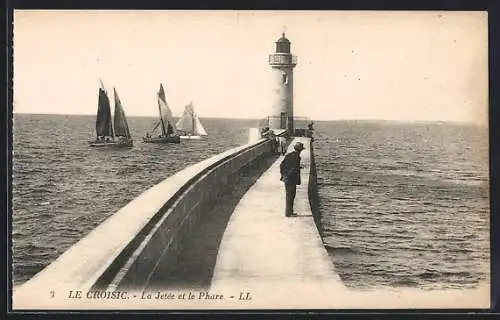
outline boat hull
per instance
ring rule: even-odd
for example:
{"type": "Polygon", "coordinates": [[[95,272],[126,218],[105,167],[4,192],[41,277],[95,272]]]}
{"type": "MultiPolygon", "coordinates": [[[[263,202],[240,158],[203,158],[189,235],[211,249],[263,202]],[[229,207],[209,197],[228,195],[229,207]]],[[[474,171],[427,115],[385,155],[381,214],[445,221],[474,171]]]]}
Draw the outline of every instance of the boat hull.
{"type": "Polygon", "coordinates": [[[170,136],[166,137],[143,137],[143,143],[180,143],[180,137],[178,136],[170,136]]]}
{"type": "Polygon", "coordinates": [[[202,137],[197,135],[192,135],[194,136],[180,136],[180,139],[189,140],[197,140],[202,139],[202,137]]]}
{"type": "Polygon", "coordinates": [[[127,140],[125,141],[90,141],[89,144],[91,147],[102,148],[129,148],[133,147],[133,141],[131,140],[127,140]]]}

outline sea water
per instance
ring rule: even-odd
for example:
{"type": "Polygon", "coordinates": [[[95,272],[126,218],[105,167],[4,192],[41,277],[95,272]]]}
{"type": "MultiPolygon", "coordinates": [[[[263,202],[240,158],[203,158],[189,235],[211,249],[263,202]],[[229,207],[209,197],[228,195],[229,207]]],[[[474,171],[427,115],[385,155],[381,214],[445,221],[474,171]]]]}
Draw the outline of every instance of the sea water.
{"type": "MultiPolygon", "coordinates": [[[[315,123],[315,147],[321,215],[321,234],[336,270],[348,287],[359,288],[395,287],[454,288],[474,287],[489,277],[488,133],[486,128],[458,124],[340,121],[315,123]]],[[[94,138],[95,116],[28,115],[14,116],[13,153],[13,209],[12,226],[14,283],[21,284],[42,269],[108,217],[148,188],[190,165],[233,147],[247,143],[249,127],[258,125],[255,120],[201,119],[209,135],[202,140],[176,144],[142,144],[141,137],[153,124],[154,118],[130,117],[129,123],[135,143],[132,149],[97,149],[89,147],[87,141],[94,138]]]]}

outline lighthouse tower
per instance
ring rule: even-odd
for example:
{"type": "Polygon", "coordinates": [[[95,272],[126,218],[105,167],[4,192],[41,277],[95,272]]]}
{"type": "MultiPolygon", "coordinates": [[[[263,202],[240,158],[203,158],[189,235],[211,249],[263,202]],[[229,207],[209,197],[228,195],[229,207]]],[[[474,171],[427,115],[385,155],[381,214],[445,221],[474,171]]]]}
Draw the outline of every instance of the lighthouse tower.
{"type": "Polygon", "coordinates": [[[283,33],[281,38],[276,41],[276,48],[275,53],[269,55],[269,65],[271,66],[273,74],[273,82],[274,100],[271,107],[269,117],[269,129],[287,129],[290,134],[294,135],[293,110],[293,69],[297,63],[297,57],[291,54],[291,42],[285,37],[285,33],[283,33]]]}

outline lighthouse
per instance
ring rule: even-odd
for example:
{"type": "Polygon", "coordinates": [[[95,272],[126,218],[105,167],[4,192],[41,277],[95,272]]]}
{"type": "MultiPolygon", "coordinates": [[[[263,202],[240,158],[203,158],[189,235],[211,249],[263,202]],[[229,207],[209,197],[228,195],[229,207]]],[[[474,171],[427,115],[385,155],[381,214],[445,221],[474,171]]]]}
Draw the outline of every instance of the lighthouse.
{"type": "Polygon", "coordinates": [[[276,46],[275,53],[269,54],[269,64],[272,68],[273,76],[272,82],[273,84],[274,98],[271,107],[269,117],[269,129],[285,129],[292,135],[294,134],[293,111],[293,70],[297,63],[297,57],[291,54],[291,42],[285,37],[285,33],[282,33],[282,37],[275,42],[276,46]]]}

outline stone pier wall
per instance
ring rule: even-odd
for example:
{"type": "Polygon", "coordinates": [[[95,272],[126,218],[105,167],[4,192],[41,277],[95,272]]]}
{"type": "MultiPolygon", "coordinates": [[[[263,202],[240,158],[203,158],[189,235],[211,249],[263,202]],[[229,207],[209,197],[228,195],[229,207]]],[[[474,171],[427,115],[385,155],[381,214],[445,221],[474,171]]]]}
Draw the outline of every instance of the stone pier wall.
{"type": "MultiPolygon", "coordinates": [[[[66,251],[53,262],[25,283],[13,289],[13,308],[31,308],[41,303],[40,292],[46,292],[50,298],[50,291],[67,294],[70,290],[80,290],[84,292],[95,289],[105,289],[141,287],[146,286],[160,259],[165,256],[175,258],[199,217],[217,201],[218,196],[237,182],[238,172],[249,165],[259,165],[261,157],[271,156],[271,142],[263,138],[248,144],[234,148],[188,167],[147,190],[111,216],[66,251]]],[[[51,303],[57,302],[52,298],[51,303]]]]}

